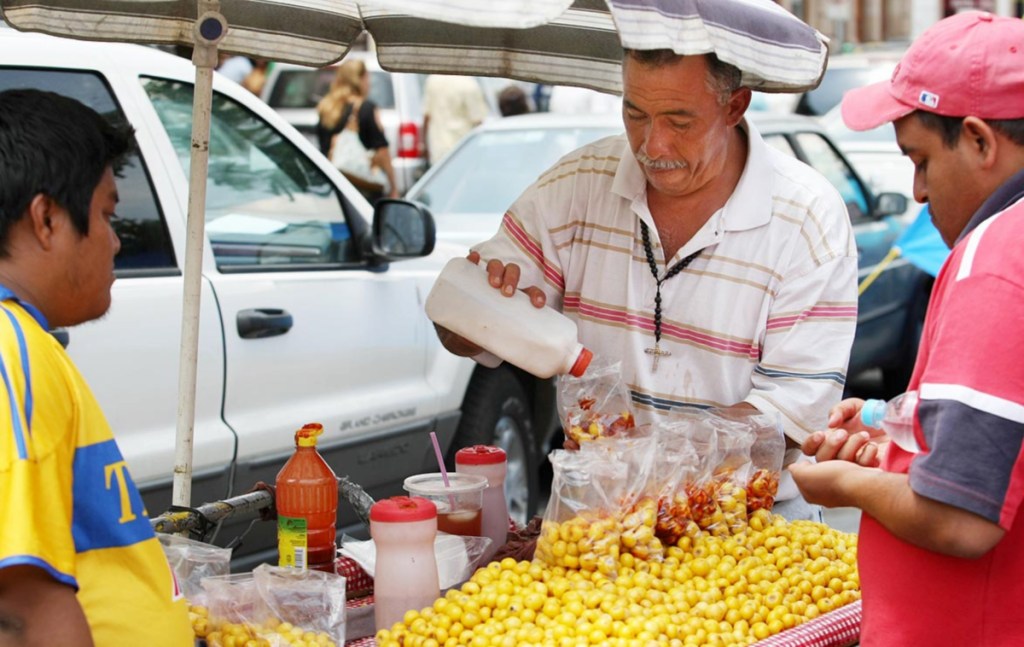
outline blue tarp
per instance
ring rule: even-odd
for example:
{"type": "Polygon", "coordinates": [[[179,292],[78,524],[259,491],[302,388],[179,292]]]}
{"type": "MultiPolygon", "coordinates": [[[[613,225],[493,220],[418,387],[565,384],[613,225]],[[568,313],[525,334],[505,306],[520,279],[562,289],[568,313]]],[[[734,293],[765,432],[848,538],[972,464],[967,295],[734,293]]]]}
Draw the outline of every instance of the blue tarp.
{"type": "Polygon", "coordinates": [[[946,259],[950,251],[932,222],[929,206],[925,204],[920,210],[915,220],[909,225],[895,242],[895,246],[899,249],[902,256],[919,268],[933,276],[937,275],[939,270],[946,259]]]}

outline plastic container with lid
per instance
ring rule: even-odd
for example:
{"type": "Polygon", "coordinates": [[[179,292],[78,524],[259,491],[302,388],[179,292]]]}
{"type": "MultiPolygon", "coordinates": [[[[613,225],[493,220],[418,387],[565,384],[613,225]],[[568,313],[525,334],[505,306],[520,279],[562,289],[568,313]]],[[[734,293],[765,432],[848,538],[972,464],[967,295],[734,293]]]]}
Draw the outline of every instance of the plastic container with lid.
{"type": "Polygon", "coordinates": [[[918,393],[914,391],[909,391],[893,398],[887,402],[879,399],[870,399],[866,400],[861,410],[861,422],[869,427],[884,430],[889,437],[897,446],[910,453],[916,453],[921,450],[914,433],[914,419],[918,402],[918,393]]]}
{"type": "Polygon", "coordinates": [[[437,279],[426,301],[426,314],[435,323],[466,339],[496,356],[540,378],[546,378],[562,374],[583,375],[592,358],[592,352],[579,343],[577,327],[574,321],[550,307],[536,308],[524,292],[518,291],[510,297],[490,285],[484,265],[477,265],[465,258],[454,258],[448,262],[437,279]]]}
{"type": "Polygon", "coordinates": [[[504,487],[507,469],[507,456],[505,451],[498,447],[485,445],[475,445],[458,450],[455,457],[456,472],[483,476],[487,478],[487,486],[483,493],[482,535],[491,539],[491,544],[483,557],[483,561],[489,561],[491,556],[506,543],[509,526],[509,513],[504,487]]]}
{"type": "Polygon", "coordinates": [[[336,475],[316,449],[317,440],[324,428],[318,422],[305,425],[295,433],[295,452],[278,473],[276,479],[275,503],[278,516],[278,535],[279,565],[335,572],[336,552],[335,542],[338,500],[338,481],[336,475]]]}
{"type": "Polygon", "coordinates": [[[377,629],[388,629],[410,610],[418,610],[431,605],[440,594],[438,572],[434,544],[437,533],[437,509],[432,501],[419,497],[397,496],[375,502],[370,511],[370,533],[375,546],[374,584],[375,624],[377,629]]]}

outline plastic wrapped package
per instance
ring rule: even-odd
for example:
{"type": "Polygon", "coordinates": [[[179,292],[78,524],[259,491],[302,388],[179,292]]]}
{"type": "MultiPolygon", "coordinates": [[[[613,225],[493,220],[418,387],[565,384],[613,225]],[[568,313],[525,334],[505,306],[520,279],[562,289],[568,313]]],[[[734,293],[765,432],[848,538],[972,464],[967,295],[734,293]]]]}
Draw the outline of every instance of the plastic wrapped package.
{"type": "Polygon", "coordinates": [[[227,575],[230,571],[231,550],[177,535],[158,533],[157,535],[182,594],[193,604],[201,605],[205,604],[205,594],[201,584],[202,580],[207,577],[227,575]]]}
{"type": "Polygon", "coordinates": [[[210,625],[204,637],[209,647],[225,647],[229,645],[252,645],[260,647],[288,647],[313,641],[326,647],[341,645],[345,642],[345,578],[334,574],[317,571],[277,567],[264,564],[257,567],[253,572],[204,578],[202,584],[207,596],[210,625]]]}
{"type": "Polygon", "coordinates": [[[631,401],[628,389],[622,380],[621,363],[608,361],[601,357],[595,357],[586,373],[581,377],[563,376],[559,378],[557,392],[557,406],[566,437],[581,445],[596,438],[622,435],[631,431],[636,425],[631,409],[631,401]]]}
{"type": "Polygon", "coordinates": [[[694,519],[689,500],[687,486],[696,480],[700,467],[700,460],[689,438],[678,436],[672,436],[662,433],[657,436],[658,444],[654,472],[653,488],[658,498],[658,509],[655,534],[666,547],[676,545],[683,536],[694,537],[700,530],[694,519]]]}
{"type": "Polygon", "coordinates": [[[655,467],[658,451],[658,439],[650,426],[636,427],[627,435],[600,438],[581,446],[580,454],[595,461],[605,461],[625,466],[626,470],[624,487],[622,487],[618,506],[621,511],[620,522],[620,551],[625,551],[640,559],[651,561],[661,561],[664,555],[664,546],[654,531],[657,521],[658,503],[655,467]]]}
{"type": "Polygon", "coordinates": [[[606,460],[606,456],[555,449],[549,456],[554,472],[550,499],[545,510],[534,558],[552,567],[559,566],[574,570],[597,571],[612,576],[616,573],[620,551],[621,502],[629,485],[627,481],[628,469],[626,465],[606,460]]]}
{"type": "MultiPolygon", "coordinates": [[[[439,587],[442,591],[457,586],[467,580],[482,563],[491,545],[489,537],[463,536],[439,532],[435,539],[434,550],[438,568],[439,587]]],[[[376,549],[373,540],[361,541],[344,535],[340,552],[354,560],[365,571],[370,574],[375,573],[376,549]]]]}

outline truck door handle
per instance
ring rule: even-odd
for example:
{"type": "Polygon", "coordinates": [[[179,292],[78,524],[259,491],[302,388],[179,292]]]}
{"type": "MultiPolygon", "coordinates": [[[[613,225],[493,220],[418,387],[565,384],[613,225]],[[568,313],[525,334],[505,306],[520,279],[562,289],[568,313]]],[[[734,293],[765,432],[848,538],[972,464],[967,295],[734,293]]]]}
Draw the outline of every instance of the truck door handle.
{"type": "Polygon", "coordinates": [[[255,308],[239,311],[236,320],[238,333],[241,338],[252,339],[276,336],[287,333],[293,325],[293,316],[283,309],[271,308],[255,308]]]}

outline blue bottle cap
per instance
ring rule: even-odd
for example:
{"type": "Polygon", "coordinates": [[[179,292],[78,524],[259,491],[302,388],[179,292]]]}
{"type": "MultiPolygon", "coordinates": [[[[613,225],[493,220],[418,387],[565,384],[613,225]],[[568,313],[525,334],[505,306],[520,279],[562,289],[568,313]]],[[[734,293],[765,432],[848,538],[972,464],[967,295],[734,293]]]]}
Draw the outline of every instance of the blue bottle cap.
{"type": "Polygon", "coordinates": [[[884,418],[886,409],[886,401],[878,399],[867,399],[861,410],[861,422],[868,427],[877,428],[881,428],[881,423],[884,418]]]}

